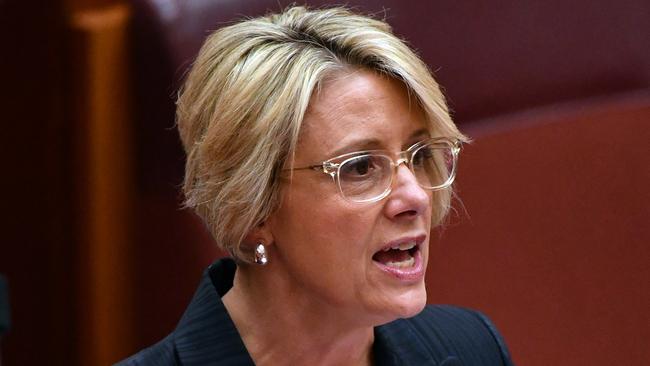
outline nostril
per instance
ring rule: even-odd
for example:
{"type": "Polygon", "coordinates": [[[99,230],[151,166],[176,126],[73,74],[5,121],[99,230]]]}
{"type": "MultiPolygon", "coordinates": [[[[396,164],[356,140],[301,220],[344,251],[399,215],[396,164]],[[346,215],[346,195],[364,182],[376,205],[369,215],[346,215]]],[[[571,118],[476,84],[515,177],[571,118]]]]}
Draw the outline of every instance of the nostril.
{"type": "Polygon", "coordinates": [[[401,212],[396,216],[399,217],[406,217],[404,218],[414,217],[418,215],[418,212],[415,210],[409,210],[401,212]]]}

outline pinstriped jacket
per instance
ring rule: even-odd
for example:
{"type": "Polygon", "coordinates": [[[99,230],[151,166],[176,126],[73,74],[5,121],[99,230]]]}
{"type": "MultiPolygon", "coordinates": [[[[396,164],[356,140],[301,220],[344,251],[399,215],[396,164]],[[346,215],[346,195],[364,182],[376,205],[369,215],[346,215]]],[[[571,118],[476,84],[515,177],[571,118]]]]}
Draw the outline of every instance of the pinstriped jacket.
{"type": "MultiPolygon", "coordinates": [[[[401,365],[408,366],[430,365],[441,366],[513,366],[504,341],[488,318],[476,311],[450,306],[428,306],[418,315],[408,319],[400,319],[375,328],[373,352],[376,365],[383,366],[401,365]]],[[[254,365],[221,299],[232,286],[236,265],[231,259],[221,259],[208,267],[190,304],[175,330],[158,343],[117,364],[121,366],[148,365],[254,365]]]]}

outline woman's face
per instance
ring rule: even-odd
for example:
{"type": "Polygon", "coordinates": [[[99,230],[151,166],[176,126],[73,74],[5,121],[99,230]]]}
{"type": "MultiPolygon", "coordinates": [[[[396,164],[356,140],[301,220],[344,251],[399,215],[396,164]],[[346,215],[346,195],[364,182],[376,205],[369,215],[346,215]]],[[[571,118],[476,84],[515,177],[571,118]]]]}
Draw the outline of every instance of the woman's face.
{"type": "MultiPolygon", "coordinates": [[[[344,199],[330,176],[314,170],[300,170],[284,181],[281,207],[265,222],[273,237],[269,252],[270,266],[283,273],[284,285],[296,296],[305,295],[311,306],[332,307],[342,316],[364,324],[378,324],[417,314],[426,303],[424,276],[427,262],[433,193],[421,189],[407,165],[401,164],[393,180],[391,193],[382,200],[371,203],[353,203],[344,199]]],[[[294,167],[311,166],[342,154],[363,150],[384,149],[395,154],[428,137],[425,115],[401,82],[362,69],[340,74],[326,82],[313,97],[304,120],[302,133],[296,151],[294,167]]]]}

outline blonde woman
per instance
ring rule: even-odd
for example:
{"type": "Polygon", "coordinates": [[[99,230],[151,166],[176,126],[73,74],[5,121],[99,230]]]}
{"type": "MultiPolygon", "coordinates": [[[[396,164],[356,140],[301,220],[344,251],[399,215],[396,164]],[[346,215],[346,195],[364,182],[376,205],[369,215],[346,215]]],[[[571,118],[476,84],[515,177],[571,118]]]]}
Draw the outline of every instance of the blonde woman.
{"type": "Polygon", "coordinates": [[[512,365],[505,345],[490,321],[478,312],[452,307],[426,306],[425,276],[431,227],[439,225],[448,211],[460,145],[465,139],[451,120],[443,96],[424,63],[392,33],[387,24],[340,8],[313,10],[295,6],[279,14],[249,20],[217,30],[206,40],[179,96],[177,117],[179,130],[187,155],[184,189],[187,204],[203,218],[218,244],[232,255],[210,266],[178,327],[165,339],[122,363],[134,365],[512,365]]]}

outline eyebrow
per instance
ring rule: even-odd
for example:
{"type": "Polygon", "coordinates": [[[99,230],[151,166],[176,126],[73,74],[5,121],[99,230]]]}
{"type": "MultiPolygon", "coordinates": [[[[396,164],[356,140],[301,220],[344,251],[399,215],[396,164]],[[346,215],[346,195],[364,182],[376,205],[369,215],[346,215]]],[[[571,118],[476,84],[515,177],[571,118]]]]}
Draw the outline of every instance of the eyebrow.
{"type": "MultiPolygon", "coordinates": [[[[416,142],[412,140],[423,138],[430,138],[431,136],[430,132],[429,130],[425,128],[421,128],[412,133],[408,139],[409,141],[416,142]]],[[[408,146],[412,145],[410,142],[408,146]]]]}
{"type": "MultiPolygon", "coordinates": [[[[381,140],[374,138],[366,138],[364,139],[354,140],[344,146],[333,151],[327,156],[336,156],[358,151],[372,150],[379,149],[379,146],[381,146],[381,140]]],[[[412,140],[422,138],[426,138],[430,136],[429,131],[425,128],[421,128],[412,133],[407,139],[408,143],[406,147],[401,147],[404,149],[416,142],[412,140]]]]}

